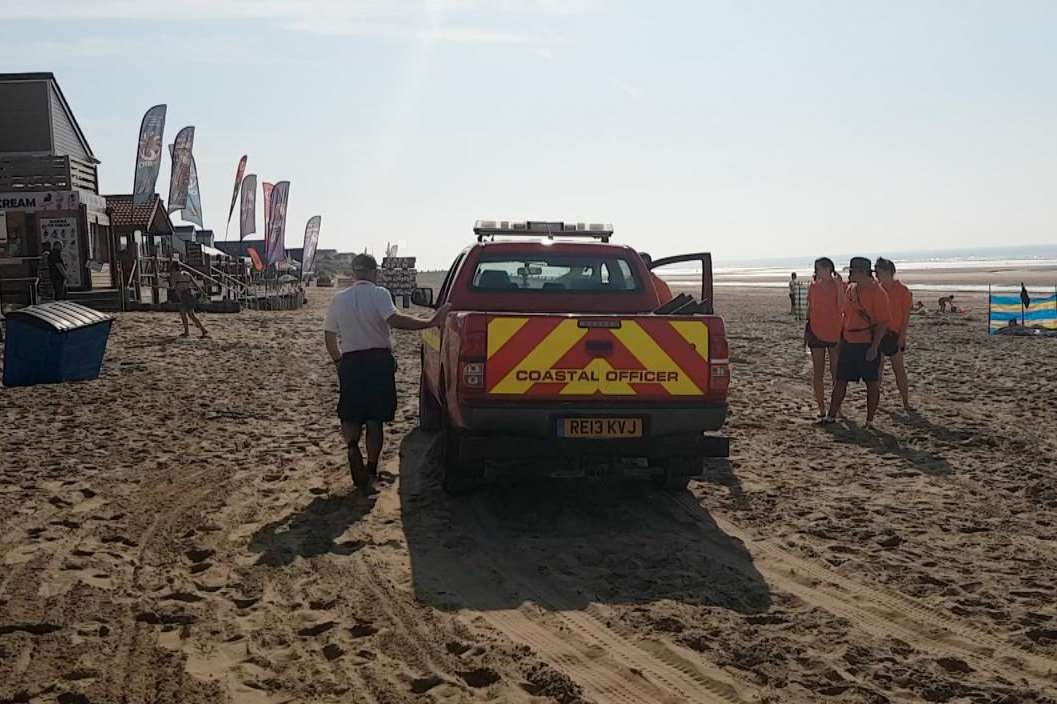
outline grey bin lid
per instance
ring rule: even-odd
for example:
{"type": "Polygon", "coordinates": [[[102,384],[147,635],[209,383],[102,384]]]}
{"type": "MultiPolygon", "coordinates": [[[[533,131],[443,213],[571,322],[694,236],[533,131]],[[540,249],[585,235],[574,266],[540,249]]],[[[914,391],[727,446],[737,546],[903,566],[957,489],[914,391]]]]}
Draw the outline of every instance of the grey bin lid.
{"type": "Polygon", "coordinates": [[[79,304],[67,301],[58,301],[28,307],[9,312],[5,316],[10,320],[25,318],[30,318],[44,322],[57,331],[66,332],[113,320],[110,316],[79,304]]]}

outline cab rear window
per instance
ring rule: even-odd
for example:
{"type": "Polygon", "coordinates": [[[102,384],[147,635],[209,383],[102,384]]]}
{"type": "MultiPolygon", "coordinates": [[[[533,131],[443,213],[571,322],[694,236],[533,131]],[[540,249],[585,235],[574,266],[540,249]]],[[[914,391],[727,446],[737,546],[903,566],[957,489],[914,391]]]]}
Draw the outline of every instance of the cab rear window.
{"type": "Polygon", "coordinates": [[[542,255],[535,254],[522,256],[510,254],[483,255],[477,264],[470,288],[476,291],[533,292],[632,292],[640,290],[641,285],[628,261],[620,257],[557,255],[542,255]]]}

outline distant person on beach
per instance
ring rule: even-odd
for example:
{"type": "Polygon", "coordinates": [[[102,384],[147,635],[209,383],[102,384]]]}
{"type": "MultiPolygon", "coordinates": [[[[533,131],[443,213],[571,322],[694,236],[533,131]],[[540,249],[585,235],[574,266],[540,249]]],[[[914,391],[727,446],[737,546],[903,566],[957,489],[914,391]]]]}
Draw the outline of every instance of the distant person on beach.
{"type": "Polygon", "coordinates": [[[852,257],[849,268],[849,283],[845,296],[842,341],[839,347],[837,370],[829,412],[820,422],[824,424],[834,423],[839,415],[849,382],[865,381],[867,389],[867,411],[866,426],[871,426],[879,404],[880,392],[879,374],[881,361],[879,347],[887,329],[890,312],[887,294],[872,276],[870,259],[862,257],[852,257]]]}
{"type": "Polygon", "coordinates": [[[171,284],[174,300],[177,305],[183,327],[182,337],[189,337],[189,329],[188,318],[192,321],[200,332],[200,337],[205,339],[209,336],[204,326],[195,314],[195,309],[197,298],[197,293],[201,288],[188,271],[182,268],[178,262],[173,261],[170,267],[171,284]]]}
{"type": "Polygon", "coordinates": [[[808,319],[805,326],[804,343],[811,353],[813,367],[812,386],[820,420],[826,416],[825,385],[826,360],[828,354],[830,378],[835,378],[838,359],[838,348],[843,323],[842,303],[844,296],[843,283],[835,277],[834,262],[826,256],[814,261],[814,279],[808,290],[808,319]]]}
{"type": "Polygon", "coordinates": [[[953,312],[957,312],[957,310],[954,306],[954,294],[938,298],[938,305],[940,313],[953,312]]]}
{"type": "Polygon", "coordinates": [[[645,252],[640,252],[640,256],[648,268],[650,268],[650,276],[659,299],[660,305],[663,305],[671,301],[674,297],[668,284],[652,270],[652,259],[651,255],[645,252]]]}
{"type": "MultiPolygon", "coordinates": [[[[887,294],[889,302],[889,329],[882,340],[880,348],[882,354],[890,359],[893,372],[905,411],[910,411],[909,390],[904,358],[910,317],[913,306],[913,297],[911,291],[902,282],[895,278],[896,268],[893,262],[884,258],[877,258],[875,265],[875,270],[878,282],[887,294]]],[[[882,376],[884,363],[882,359],[882,376]]]]}
{"type": "Polygon", "coordinates": [[[796,272],[792,272],[788,286],[789,288],[789,298],[791,315],[796,315],[797,309],[797,296],[798,284],[796,272]]]}
{"type": "Polygon", "coordinates": [[[353,285],[335,295],[327,312],[324,327],[326,348],[338,372],[340,392],[337,410],[346,447],[353,484],[365,493],[372,493],[384,439],[383,423],[394,420],[397,402],[395,377],[396,361],[391,350],[389,329],[418,330],[441,326],[448,309],[445,305],[437,309],[431,319],[424,320],[399,313],[388,290],[375,284],[377,277],[377,263],[373,256],[361,253],[352,260],[353,285]],[[360,452],[359,441],[366,425],[366,465],[360,452]]]}
{"type": "Polygon", "coordinates": [[[67,299],[67,281],[68,273],[62,257],[62,250],[63,246],[61,242],[55,242],[47,256],[49,276],[52,285],[54,300],[61,301],[67,299]]]}

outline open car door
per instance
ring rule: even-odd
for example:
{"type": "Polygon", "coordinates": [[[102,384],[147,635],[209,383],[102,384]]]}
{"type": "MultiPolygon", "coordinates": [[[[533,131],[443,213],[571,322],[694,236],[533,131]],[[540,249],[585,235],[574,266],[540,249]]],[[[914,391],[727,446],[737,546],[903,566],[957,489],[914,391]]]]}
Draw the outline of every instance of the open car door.
{"type": "Polygon", "coordinates": [[[672,256],[653,260],[650,267],[651,271],[668,266],[690,262],[699,262],[701,266],[701,281],[700,300],[703,313],[710,315],[714,313],[713,296],[713,276],[711,254],[705,252],[672,256]]]}

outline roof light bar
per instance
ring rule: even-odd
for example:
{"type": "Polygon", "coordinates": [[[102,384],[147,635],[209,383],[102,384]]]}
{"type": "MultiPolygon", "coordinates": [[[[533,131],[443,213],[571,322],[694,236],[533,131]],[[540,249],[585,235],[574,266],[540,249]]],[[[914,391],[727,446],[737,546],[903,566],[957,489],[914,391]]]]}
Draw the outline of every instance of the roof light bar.
{"type": "Polygon", "coordinates": [[[474,227],[474,232],[477,236],[478,241],[482,241],[485,237],[508,236],[533,237],[545,237],[549,239],[556,237],[589,238],[608,242],[613,233],[613,226],[609,224],[594,223],[586,224],[582,222],[574,223],[567,223],[559,221],[525,221],[521,222],[511,221],[477,220],[474,227]]]}

